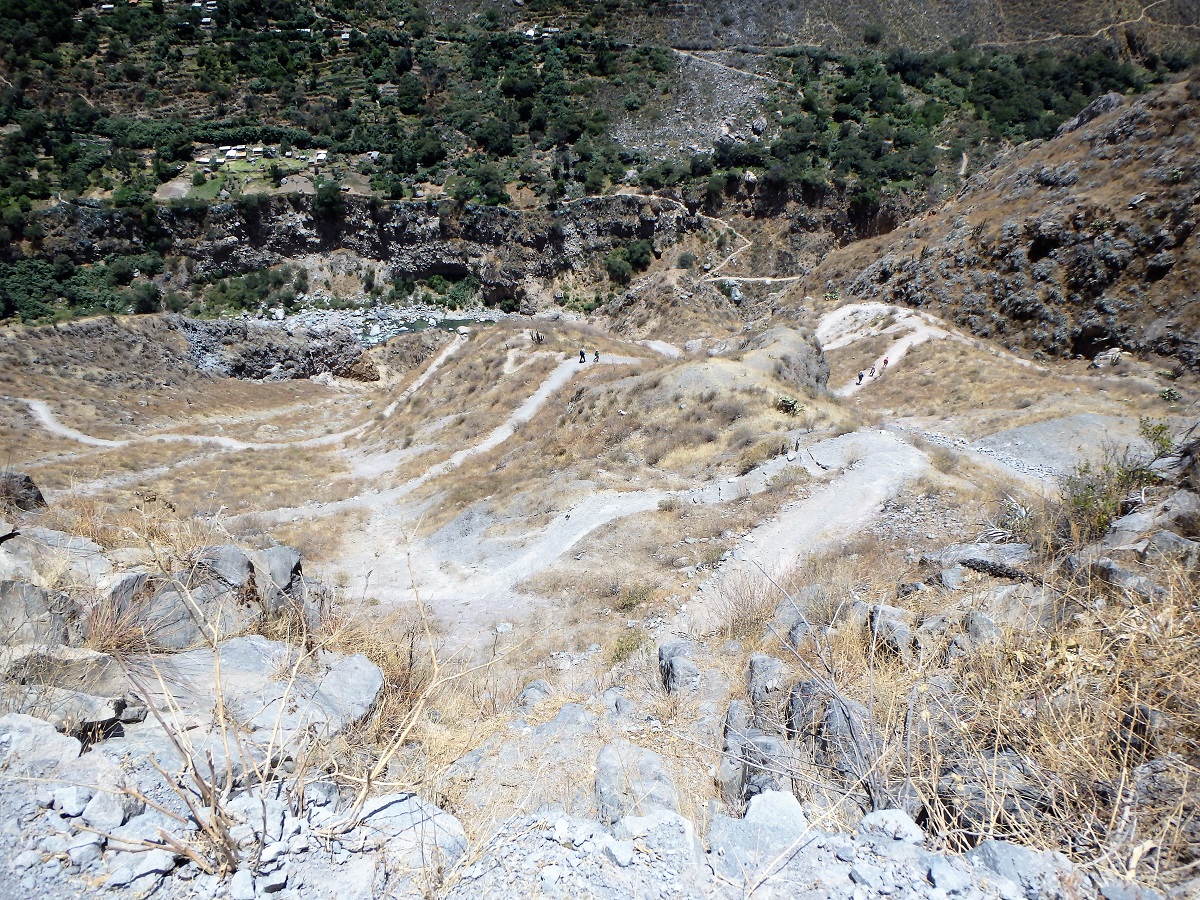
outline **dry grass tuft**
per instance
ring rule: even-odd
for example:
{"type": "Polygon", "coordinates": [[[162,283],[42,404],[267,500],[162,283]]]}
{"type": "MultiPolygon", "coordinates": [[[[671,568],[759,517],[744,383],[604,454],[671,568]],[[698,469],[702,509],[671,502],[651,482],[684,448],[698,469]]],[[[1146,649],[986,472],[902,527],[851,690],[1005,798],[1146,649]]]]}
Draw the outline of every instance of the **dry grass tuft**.
{"type": "Polygon", "coordinates": [[[719,631],[727,638],[738,639],[761,636],[767,623],[773,619],[780,600],[779,591],[764,578],[745,574],[724,578],[721,584],[720,592],[715,601],[715,612],[720,625],[719,631]]]}

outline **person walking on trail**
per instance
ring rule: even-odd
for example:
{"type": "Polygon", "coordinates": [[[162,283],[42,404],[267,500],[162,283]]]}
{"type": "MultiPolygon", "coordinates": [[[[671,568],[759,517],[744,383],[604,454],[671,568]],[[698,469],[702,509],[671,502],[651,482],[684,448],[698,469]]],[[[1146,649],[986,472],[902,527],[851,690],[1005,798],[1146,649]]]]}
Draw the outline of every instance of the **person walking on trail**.
{"type": "Polygon", "coordinates": [[[872,365],[869,370],[869,377],[874,378],[876,374],[876,369],[875,365],[872,365]]]}
{"type": "Polygon", "coordinates": [[[889,363],[889,358],[885,357],[882,362],[882,370],[886,370],[887,367],[889,363]]]}
{"type": "Polygon", "coordinates": [[[582,364],[586,362],[586,349],[581,347],[580,351],[580,355],[579,362],[582,364]]]}
{"type": "Polygon", "coordinates": [[[600,354],[598,348],[594,353],[594,362],[597,363],[600,361],[600,354]]]}
{"type": "Polygon", "coordinates": [[[857,377],[856,385],[861,385],[863,381],[865,372],[860,370],[857,377]]]}

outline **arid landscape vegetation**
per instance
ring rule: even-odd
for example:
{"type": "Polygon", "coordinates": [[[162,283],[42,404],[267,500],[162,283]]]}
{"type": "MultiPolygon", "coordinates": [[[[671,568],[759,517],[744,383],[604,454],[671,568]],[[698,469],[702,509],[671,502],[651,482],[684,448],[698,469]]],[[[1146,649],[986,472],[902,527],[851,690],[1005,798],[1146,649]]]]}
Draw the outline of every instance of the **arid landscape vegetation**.
{"type": "Polygon", "coordinates": [[[1197,21],[1187,4],[900,8],[644,3],[140,3],[0,2],[0,304],[0,896],[366,899],[380,897],[1194,898],[1200,890],[1200,331],[1195,224],[1200,187],[1197,21]]]}

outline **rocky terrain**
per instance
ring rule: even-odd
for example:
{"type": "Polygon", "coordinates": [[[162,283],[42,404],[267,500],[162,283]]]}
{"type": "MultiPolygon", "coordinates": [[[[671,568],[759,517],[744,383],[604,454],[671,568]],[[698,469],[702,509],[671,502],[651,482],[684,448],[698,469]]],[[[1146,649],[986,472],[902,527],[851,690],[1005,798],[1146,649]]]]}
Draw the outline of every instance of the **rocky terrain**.
{"type": "MultiPolygon", "coordinates": [[[[1031,572],[1031,548],[1021,544],[958,544],[923,556],[929,582],[900,584],[899,601],[933,591],[944,593],[937,615],[858,601],[818,629],[812,588],[768,627],[786,637],[777,655],[752,654],[742,695],[717,707],[729,686],[702,643],[672,638],[657,647],[657,678],[667,697],[701,696],[700,716],[686,730],[719,745],[714,771],[722,812],[704,815],[706,827],[681,813],[681,793],[659,753],[632,742],[664,729],[640,693],[617,687],[568,703],[532,730],[523,720],[545,705],[556,689],[534,680],[516,698],[517,717],[502,732],[452,765],[448,777],[473,783],[518,780],[533,759],[570,756],[573,743],[598,730],[615,736],[596,753],[592,780],[574,785],[572,801],[510,818],[480,846],[471,847],[461,821],[410,792],[377,794],[340,783],[320,764],[333,742],[369,714],[385,681],[382,671],[364,655],[340,655],[310,644],[328,614],[328,590],[304,577],[299,556],[285,548],[205,547],[186,570],[110,558],[91,541],[40,528],[9,525],[0,546],[6,704],[25,711],[0,718],[5,826],[0,835],[0,881],[9,893],[103,896],[113,889],[172,897],[329,897],[424,896],[435,887],[452,897],[527,893],[549,896],[773,896],[1160,897],[1102,870],[1079,869],[1062,855],[986,838],[963,855],[936,848],[948,824],[965,835],[986,833],[997,817],[1054,827],[1065,797],[1028,756],[1002,748],[977,759],[949,748],[933,796],[914,788],[915,770],[887,757],[893,724],[843,693],[828,657],[839,637],[867,632],[876,651],[922,673],[923,695],[902,727],[938,745],[953,738],[955,723],[979,714],[964,676],[979,653],[1011,652],[1011,633],[1032,635],[1062,614],[1065,595],[1031,572]],[[144,646],[130,653],[130,630],[144,646]]],[[[1200,554],[1200,496],[1183,491],[1117,520],[1101,542],[1082,549],[1063,563],[1066,578],[1106,584],[1127,602],[1162,602],[1168,587],[1127,566],[1173,561],[1193,571],[1200,554]]],[[[1124,712],[1110,751],[1128,767],[1123,800],[1176,835],[1169,851],[1185,866],[1200,854],[1190,790],[1165,715],[1143,703],[1124,712]]],[[[33,485],[8,477],[9,509],[40,509],[33,485]]],[[[1144,698],[1188,716],[1188,698],[1144,698]]],[[[1194,880],[1171,894],[1189,896],[1194,880]]]]}
{"type": "MultiPolygon", "coordinates": [[[[0,571],[4,648],[0,878],[5,893],[105,896],[112,890],[167,897],[656,896],[1190,897],[1196,886],[1195,589],[1200,529],[1194,450],[1177,415],[1151,428],[1162,403],[1151,366],[1131,359],[1088,376],[1034,367],[927,314],[872,302],[835,308],[803,328],[792,314],[733,333],[698,311],[695,343],[632,342],[553,317],[401,335],[373,349],[290,322],[135,318],[28,331],[25,395],[8,413],[73,454],[13,441],[37,479],[7,475],[0,571]],[[79,339],[111,340],[162,362],[152,412],[104,429],[53,393],[79,339]],[[991,399],[972,411],[897,418],[898,391],[925,390],[925,358],[957,352],[991,399]],[[1035,420],[990,433],[981,416],[1033,386],[1035,420]],[[1145,420],[1127,456],[1106,456],[1103,417],[1145,420]],[[301,469],[297,484],[247,489],[270,458],[301,469]],[[225,409],[230,384],[279,407],[225,409]],[[211,488],[224,506],[187,506],[189,479],[211,488]],[[86,491],[65,477],[83,461],[97,473],[86,491]],[[337,359],[379,380],[347,378],[337,359]]],[[[99,410],[121,409],[104,376],[94,378],[99,410]]],[[[94,371],[122,368],[122,353],[89,358],[94,371]]],[[[630,316],[661,298],[650,278],[630,316]]]]}
{"type": "Polygon", "coordinates": [[[1194,235],[1200,177],[1191,148],[1196,140],[1200,81],[1192,80],[1132,103],[1115,94],[1098,99],[1051,140],[1023,145],[1000,157],[968,180],[955,200],[936,213],[915,219],[883,238],[856,244],[829,255],[797,289],[811,292],[833,290],[849,297],[897,302],[931,310],[1004,345],[1052,355],[1081,355],[1090,359],[1105,349],[1122,348],[1156,354],[1194,369],[1200,359],[1197,337],[1197,242],[1194,235]]]}
{"type": "MultiPolygon", "coordinates": [[[[669,44],[696,49],[745,49],[746,45],[774,46],[804,44],[846,45],[861,41],[864,31],[874,25],[889,39],[911,46],[925,46],[957,35],[973,35],[978,41],[1017,45],[1044,42],[1061,45],[1109,34],[1125,36],[1126,40],[1169,46],[1187,38],[1187,29],[1195,24],[1194,11],[1184,1],[1146,7],[1136,4],[1089,2],[1076,4],[1067,9],[1039,2],[1026,2],[1011,8],[994,2],[970,5],[942,1],[904,9],[904,15],[888,15],[884,8],[866,3],[817,3],[804,6],[763,2],[731,4],[715,0],[693,3],[660,3],[648,8],[634,7],[607,26],[617,34],[643,37],[648,33],[659,33],[669,44]]],[[[443,15],[460,15],[483,5],[467,0],[439,0],[429,5],[443,15]]],[[[563,13],[585,14],[590,6],[569,4],[563,13]]],[[[538,8],[543,14],[554,11],[538,8]]]]}
{"type": "MultiPolygon", "coordinates": [[[[567,201],[555,209],[517,210],[457,203],[451,200],[387,202],[347,195],[340,214],[324,216],[308,196],[258,197],[256,203],[234,203],[195,207],[166,207],[156,211],[155,227],[181,258],[163,286],[186,289],[193,279],[244,273],[312,255],[344,250],[356,257],[357,267],[369,266],[380,269],[380,283],[408,276],[477,277],[487,305],[513,305],[515,309],[542,296],[542,284],[564,273],[594,269],[601,255],[634,239],[650,240],[658,253],[707,226],[704,219],[674,200],[630,194],[567,201]]],[[[141,221],[131,223],[121,210],[92,208],[85,204],[61,204],[48,210],[43,220],[46,235],[41,246],[43,254],[62,254],[81,264],[111,255],[141,252],[141,221]]]]}
{"type": "MultiPolygon", "coordinates": [[[[4,324],[0,338],[0,898],[133,896],[207,900],[527,897],[1188,900],[1200,895],[1200,305],[1196,301],[1199,85],[1194,72],[1146,95],[1102,95],[1051,138],[1014,145],[981,169],[965,149],[953,198],[881,191],[871,204],[851,200],[871,165],[886,168],[901,136],[881,137],[839,186],[814,182],[818,138],[800,113],[743,120],[763,96],[833,100],[828,160],[882,124],[881,97],[924,122],[935,102],[892,73],[774,44],[891,40],[933,46],[974,27],[993,42],[1124,40],[1131,57],[1169,51],[1194,29],[1186,3],[1093,3],[1064,10],[935,4],[879,24],[874,7],[649,3],[617,25],[669,37],[674,56],[572,36],[578,81],[557,83],[555,31],[514,37],[498,12],[452,34],[457,64],[541,123],[521,145],[551,177],[510,207],[482,205],[460,180],[468,168],[492,191],[500,178],[467,146],[422,200],[371,197],[368,161],[309,193],[249,194],[228,202],[115,203],[73,196],[14,213],[2,292],[42,290],[43,325],[4,324]],[[554,127],[531,100],[535,89],[591,100],[593,69],[617,86],[616,50],[665,77],[675,61],[729,72],[693,132],[727,161],[638,161],[647,179],[634,194],[624,157],[563,101],[554,127]],[[165,311],[61,320],[87,291],[133,303],[152,287],[165,308],[222,314],[206,320],[165,311]],[[539,84],[510,80],[499,48],[522,47],[539,84]]],[[[351,44],[383,43],[379,63],[439,80],[437,31],[423,32],[415,55],[355,31],[313,54],[313,93],[343,76],[351,44]]],[[[684,101],[663,119],[652,107],[629,139],[687,147],[684,101]]],[[[581,10],[529,0],[515,9],[547,29],[561,16],[615,17],[619,3],[581,10]]],[[[345,145],[378,111],[344,95],[338,122],[345,145]]],[[[397,156],[436,131],[410,109],[397,156]]],[[[429,8],[453,21],[470,5],[442,0],[429,8]]],[[[416,194],[412,171],[389,183],[395,197],[416,194]]]]}

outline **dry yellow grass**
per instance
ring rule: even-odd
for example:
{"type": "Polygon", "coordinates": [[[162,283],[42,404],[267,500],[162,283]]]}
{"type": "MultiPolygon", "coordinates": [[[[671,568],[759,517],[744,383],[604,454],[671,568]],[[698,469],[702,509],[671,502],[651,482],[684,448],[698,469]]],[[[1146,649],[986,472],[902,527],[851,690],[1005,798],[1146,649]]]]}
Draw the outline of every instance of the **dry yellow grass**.
{"type": "Polygon", "coordinates": [[[139,495],[154,494],[162,502],[169,502],[182,515],[198,514],[231,516],[301,506],[310,501],[325,502],[343,499],[359,492],[364,484],[350,475],[348,466],[339,454],[316,448],[235,451],[200,457],[186,465],[176,467],[156,477],[139,479],[135,485],[98,493],[97,498],[111,502],[115,508],[138,505],[139,495]]]}
{"type": "MultiPolygon", "coordinates": [[[[300,521],[269,524],[262,526],[262,531],[276,542],[296,549],[308,563],[324,564],[338,559],[345,550],[346,544],[367,522],[367,513],[361,508],[340,509],[331,513],[325,512],[300,521]]],[[[252,515],[243,523],[242,530],[248,532],[257,527],[252,515]]]]}
{"type": "MultiPolygon", "coordinates": [[[[900,363],[890,368],[885,376],[857,395],[854,402],[864,409],[898,411],[911,415],[941,419],[952,415],[959,426],[978,438],[999,430],[1084,412],[1123,417],[1160,416],[1169,412],[1158,396],[1158,387],[1143,377],[1111,378],[1087,374],[1081,365],[1060,362],[1047,369],[1035,369],[980,349],[948,341],[933,341],[913,347],[900,363]]],[[[846,383],[855,377],[858,364],[834,350],[830,355],[832,384],[846,383]]]]}
{"type": "MultiPolygon", "coordinates": [[[[1059,624],[1047,630],[1020,631],[1005,627],[998,642],[977,644],[954,662],[945,661],[946,646],[961,632],[954,625],[924,645],[918,663],[906,666],[871,642],[869,629],[850,615],[855,601],[908,607],[917,624],[939,613],[955,619],[979,600],[971,591],[952,597],[930,589],[896,599],[895,584],[919,574],[897,552],[866,538],[845,551],[813,559],[782,582],[814,626],[834,624],[834,631],[793,651],[779,639],[768,640],[766,649],[788,661],[798,673],[827,671],[844,695],[869,707],[882,741],[873,772],[895,785],[908,778],[930,817],[928,829],[944,845],[959,849],[991,836],[1062,851],[1095,866],[1164,886],[1174,884],[1193,870],[1198,850],[1194,824],[1200,787],[1200,606],[1195,580],[1182,571],[1159,570],[1168,593],[1156,602],[1135,601],[1095,582],[1081,585],[1049,575],[1059,624]],[[1160,771],[1148,796],[1135,797],[1132,769],[1149,758],[1160,771]],[[1018,789],[1001,762],[1007,752],[1022,760],[1028,786],[1018,789]]],[[[755,624],[770,618],[761,585],[742,590],[731,602],[727,633],[749,632],[746,652],[759,648],[755,624]]],[[[726,665],[735,684],[744,671],[743,658],[726,665]]],[[[820,772],[802,770],[799,783],[822,777],[820,772]]]]}

